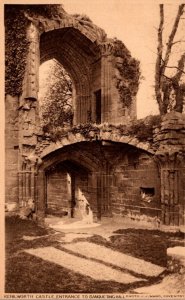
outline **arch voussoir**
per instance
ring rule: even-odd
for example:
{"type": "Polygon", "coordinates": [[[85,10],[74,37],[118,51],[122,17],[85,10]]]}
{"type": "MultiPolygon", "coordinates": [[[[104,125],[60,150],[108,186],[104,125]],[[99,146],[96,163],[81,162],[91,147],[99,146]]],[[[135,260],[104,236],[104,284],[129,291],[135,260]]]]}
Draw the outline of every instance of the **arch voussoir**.
{"type": "Polygon", "coordinates": [[[91,142],[99,140],[100,141],[104,141],[118,143],[129,145],[154,155],[155,151],[152,149],[150,143],[146,142],[140,142],[136,137],[119,135],[118,133],[112,134],[108,131],[104,131],[104,132],[100,131],[99,135],[95,135],[87,137],[86,137],[80,133],[74,133],[74,134],[70,132],[66,136],[61,138],[61,139],[56,142],[52,142],[43,149],[41,149],[40,157],[42,158],[49,154],[66,146],[68,146],[76,144],[76,145],[83,142],[91,142]]]}

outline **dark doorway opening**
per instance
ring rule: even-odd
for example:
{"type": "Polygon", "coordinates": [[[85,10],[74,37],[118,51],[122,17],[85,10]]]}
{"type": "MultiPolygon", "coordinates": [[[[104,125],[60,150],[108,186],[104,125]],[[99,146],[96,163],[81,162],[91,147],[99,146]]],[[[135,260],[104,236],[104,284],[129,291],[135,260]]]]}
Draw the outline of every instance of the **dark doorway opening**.
{"type": "Polygon", "coordinates": [[[98,89],[95,93],[95,112],[96,120],[96,124],[101,124],[101,88],[99,91],[98,89]]]}

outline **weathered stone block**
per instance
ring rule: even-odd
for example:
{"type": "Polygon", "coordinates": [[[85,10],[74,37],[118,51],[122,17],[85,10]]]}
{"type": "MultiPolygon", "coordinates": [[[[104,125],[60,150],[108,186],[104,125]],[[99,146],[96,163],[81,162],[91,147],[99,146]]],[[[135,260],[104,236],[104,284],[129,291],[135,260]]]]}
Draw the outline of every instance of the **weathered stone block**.
{"type": "Polygon", "coordinates": [[[22,144],[31,146],[35,146],[37,143],[37,137],[34,135],[29,137],[27,136],[28,137],[23,137],[22,144]]]}
{"type": "Polygon", "coordinates": [[[167,249],[168,263],[168,269],[169,271],[177,273],[178,272],[182,274],[183,273],[185,273],[185,247],[176,246],[178,247],[169,248],[167,249]]]}

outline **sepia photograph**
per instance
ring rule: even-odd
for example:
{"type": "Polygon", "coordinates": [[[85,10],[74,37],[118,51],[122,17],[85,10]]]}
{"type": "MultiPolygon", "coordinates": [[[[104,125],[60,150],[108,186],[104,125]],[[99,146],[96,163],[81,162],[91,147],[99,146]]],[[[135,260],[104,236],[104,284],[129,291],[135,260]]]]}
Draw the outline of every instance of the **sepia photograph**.
{"type": "Polygon", "coordinates": [[[2,253],[3,285],[0,295],[2,299],[154,299],[185,299],[185,18],[185,4],[179,1],[137,0],[108,0],[8,1],[1,3],[1,30],[4,37],[0,64],[4,70],[4,119],[2,123],[4,146],[4,202],[2,207],[4,224],[4,256],[2,253]]]}

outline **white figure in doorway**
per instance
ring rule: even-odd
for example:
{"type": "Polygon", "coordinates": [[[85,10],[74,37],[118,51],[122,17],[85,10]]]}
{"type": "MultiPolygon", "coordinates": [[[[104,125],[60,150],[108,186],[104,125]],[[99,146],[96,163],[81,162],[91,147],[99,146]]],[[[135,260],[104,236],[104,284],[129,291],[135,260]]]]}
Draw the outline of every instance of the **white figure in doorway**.
{"type": "Polygon", "coordinates": [[[80,215],[82,219],[82,222],[86,224],[92,224],[93,222],[93,214],[89,204],[85,196],[79,188],[78,190],[78,195],[77,202],[75,208],[75,215],[78,216],[80,215]]]}

